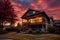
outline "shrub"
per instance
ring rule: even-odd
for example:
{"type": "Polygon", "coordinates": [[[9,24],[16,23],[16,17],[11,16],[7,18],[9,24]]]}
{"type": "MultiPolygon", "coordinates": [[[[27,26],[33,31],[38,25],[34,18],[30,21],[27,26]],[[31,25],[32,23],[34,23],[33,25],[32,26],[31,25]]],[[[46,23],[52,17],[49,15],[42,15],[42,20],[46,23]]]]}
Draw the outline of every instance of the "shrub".
{"type": "Polygon", "coordinates": [[[56,30],[56,28],[52,26],[49,26],[48,29],[49,32],[54,33],[56,30]]]}

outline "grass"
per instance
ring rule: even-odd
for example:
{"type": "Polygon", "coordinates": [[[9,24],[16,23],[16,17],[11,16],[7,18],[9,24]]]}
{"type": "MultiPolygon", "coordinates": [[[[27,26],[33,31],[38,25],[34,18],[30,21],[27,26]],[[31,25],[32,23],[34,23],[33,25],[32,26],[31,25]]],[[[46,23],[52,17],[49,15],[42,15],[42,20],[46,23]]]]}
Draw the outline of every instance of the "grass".
{"type": "Polygon", "coordinates": [[[15,40],[60,40],[60,35],[54,34],[19,34],[21,33],[17,34],[13,36],[7,37],[12,39],[15,40]]]}

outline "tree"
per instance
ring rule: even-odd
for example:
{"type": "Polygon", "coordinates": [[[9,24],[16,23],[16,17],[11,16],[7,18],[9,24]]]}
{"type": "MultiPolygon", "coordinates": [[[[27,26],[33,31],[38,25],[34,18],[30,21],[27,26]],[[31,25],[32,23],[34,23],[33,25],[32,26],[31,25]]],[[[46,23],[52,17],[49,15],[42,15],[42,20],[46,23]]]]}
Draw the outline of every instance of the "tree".
{"type": "Polygon", "coordinates": [[[3,22],[6,21],[11,21],[11,23],[15,23],[14,22],[16,15],[14,14],[14,10],[13,6],[12,6],[10,1],[8,0],[0,0],[0,22],[3,26],[3,22]]]}

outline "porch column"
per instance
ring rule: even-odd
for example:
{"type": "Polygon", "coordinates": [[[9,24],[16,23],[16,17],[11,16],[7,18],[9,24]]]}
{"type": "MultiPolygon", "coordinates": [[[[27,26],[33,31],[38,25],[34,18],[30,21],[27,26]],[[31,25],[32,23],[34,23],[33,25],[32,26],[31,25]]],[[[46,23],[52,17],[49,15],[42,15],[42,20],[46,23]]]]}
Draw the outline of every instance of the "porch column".
{"type": "Polygon", "coordinates": [[[53,26],[53,22],[50,18],[50,25],[53,26]]]}
{"type": "Polygon", "coordinates": [[[42,25],[41,31],[43,32],[44,31],[43,24],[42,25]]]}
{"type": "Polygon", "coordinates": [[[28,25],[29,21],[27,18],[27,23],[28,25]]]}
{"type": "Polygon", "coordinates": [[[23,18],[22,20],[22,28],[23,26],[23,18]]]}
{"type": "Polygon", "coordinates": [[[28,26],[29,21],[28,18],[26,23],[28,23],[26,25],[28,26]]]}
{"type": "Polygon", "coordinates": [[[48,23],[47,22],[45,23],[46,27],[45,28],[47,33],[48,25],[48,23]]]}
{"type": "Polygon", "coordinates": [[[44,19],[43,19],[41,31],[44,32],[45,32],[45,23],[44,19]]]}

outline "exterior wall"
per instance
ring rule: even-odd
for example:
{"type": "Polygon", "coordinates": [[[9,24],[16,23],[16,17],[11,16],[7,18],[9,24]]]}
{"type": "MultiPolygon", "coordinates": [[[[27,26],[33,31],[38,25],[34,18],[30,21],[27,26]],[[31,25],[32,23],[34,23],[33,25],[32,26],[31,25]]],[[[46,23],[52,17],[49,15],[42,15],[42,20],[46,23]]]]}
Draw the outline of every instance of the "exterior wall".
{"type": "Polygon", "coordinates": [[[44,16],[43,20],[44,18],[43,24],[46,26],[42,26],[41,31],[46,32],[47,32],[48,26],[49,25],[48,21],[44,16]]]}
{"type": "MultiPolygon", "coordinates": [[[[31,26],[31,25],[38,25],[39,24],[39,26],[38,26],[41,29],[41,32],[47,32],[47,29],[48,29],[48,24],[49,24],[48,21],[42,14],[41,16],[40,15],[35,17],[39,17],[39,16],[42,17],[42,22],[31,23],[31,20],[30,19],[35,19],[32,16],[31,18],[27,19],[26,25],[28,25],[26,27],[29,28],[29,24],[31,26]],[[40,24],[43,26],[40,26],[40,24]]],[[[32,29],[33,29],[33,26],[32,26],[32,29]]],[[[37,27],[37,26],[36,27],[37,27]]],[[[36,29],[37,29],[37,28],[36,29]]]]}
{"type": "Polygon", "coordinates": [[[49,25],[49,24],[46,18],[45,21],[46,19],[45,23],[46,27],[45,26],[46,31],[46,33],[49,25]]]}

